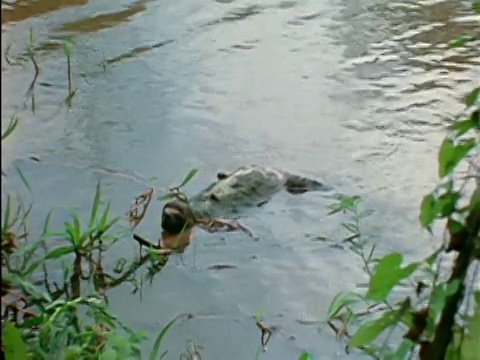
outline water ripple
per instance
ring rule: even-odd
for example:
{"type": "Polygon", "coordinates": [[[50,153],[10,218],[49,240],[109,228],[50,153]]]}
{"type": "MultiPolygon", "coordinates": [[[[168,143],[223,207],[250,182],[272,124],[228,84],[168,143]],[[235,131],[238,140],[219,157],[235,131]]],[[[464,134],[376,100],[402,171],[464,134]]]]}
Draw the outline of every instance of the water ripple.
{"type": "MultiPolygon", "coordinates": [[[[375,4],[369,8],[379,14],[385,14],[385,19],[372,18],[373,22],[362,22],[362,28],[356,28],[356,18],[369,18],[372,14],[364,13],[352,5],[345,8],[344,15],[349,15],[354,22],[351,29],[345,31],[345,36],[368,33],[372,35],[371,42],[366,42],[364,37],[358,47],[347,48],[345,52],[347,60],[343,68],[368,84],[353,91],[371,101],[370,105],[362,105],[366,112],[375,107],[374,113],[383,117],[377,116],[345,121],[344,127],[358,131],[379,130],[389,130],[389,136],[406,137],[414,141],[421,141],[429,132],[439,130],[445,123],[445,115],[454,116],[462,110],[458,97],[459,89],[468,89],[464,86],[475,78],[480,78],[478,67],[480,60],[480,42],[476,41],[458,49],[448,49],[448,43],[460,35],[478,26],[479,17],[458,1],[425,1],[416,3],[396,2],[385,5],[375,4]],[[383,32],[371,32],[370,26],[380,28],[383,32]],[[447,103],[447,110],[438,111],[440,106],[444,110],[447,103]],[[389,116],[391,120],[385,120],[383,116],[389,116]]],[[[344,74],[340,81],[348,81],[344,74]]]]}

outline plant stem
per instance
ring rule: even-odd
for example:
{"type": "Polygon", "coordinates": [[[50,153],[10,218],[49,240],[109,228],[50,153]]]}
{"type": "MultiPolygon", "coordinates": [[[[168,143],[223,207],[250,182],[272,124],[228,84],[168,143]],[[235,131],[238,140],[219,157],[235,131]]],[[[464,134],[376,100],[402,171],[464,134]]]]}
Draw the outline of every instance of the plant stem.
{"type": "Polygon", "coordinates": [[[446,299],[445,305],[441,314],[440,320],[436,328],[433,342],[422,345],[421,354],[421,359],[436,360],[443,360],[447,349],[453,338],[453,330],[455,322],[455,316],[463,298],[465,289],[464,284],[468,269],[473,257],[473,250],[475,246],[475,241],[478,241],[478,236],[480,229],[480,212],[472,211],[466,221],[468,230],[457,236],[461,236],[462,247],[460,250],[450,277],[447,284],[449,284],[456,280],[460,282],[459,286],[456,292],[446,299]]]}

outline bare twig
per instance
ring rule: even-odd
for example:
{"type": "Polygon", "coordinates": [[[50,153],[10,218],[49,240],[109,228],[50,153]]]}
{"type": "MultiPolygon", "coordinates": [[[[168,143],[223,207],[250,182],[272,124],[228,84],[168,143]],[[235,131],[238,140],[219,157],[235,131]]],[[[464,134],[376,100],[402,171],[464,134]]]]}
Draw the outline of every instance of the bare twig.
{"type": "Polygon", "coordinates": [[[154,188],[150,188],[149,190],[135,197],[135,198],[128,213],[127,214],[129,222],[132,224],[132,229],[134,229],[143,219],[145,215],[154,193],[154,188]],[[139,208],[142,208],[141,212],[139,213],[139,208]]]}
{"type": "Polygon", "coordinates": [[[254,237],[252,231],[246,227],[237,222],[223,219],[196,219],[197,226],[198,225],[207,231],[212,233],[222,231],[223,227],[228,232],[240,230],[246,233],[249,237],[254,237]]]}

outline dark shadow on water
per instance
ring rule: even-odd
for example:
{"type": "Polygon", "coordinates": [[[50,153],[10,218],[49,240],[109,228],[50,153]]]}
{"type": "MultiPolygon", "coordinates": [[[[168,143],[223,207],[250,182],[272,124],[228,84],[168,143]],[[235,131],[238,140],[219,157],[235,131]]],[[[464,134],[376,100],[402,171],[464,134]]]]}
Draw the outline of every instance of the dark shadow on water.
{"type": "Polygon", "coordinates": [[[159,48],[172,43],[175,41],[171,39],[163,41],[159,42],[152,45],[142,46],[136,47],[130,51],[127,52],[110,59],[105,60],[106,65],[107,64],[112,64],[121,62],[121,61],[133,58],[148,52],[154,49],[159,48]]]}
{"type": "Polygon", "coordinates": [[[224,23],[235,22],[244,20],[259,14],[266,8],[264,6],[256,5],[251,5],[246,7],[233,10],[229,12],[225,15],[218,19],[210,21],[206,24],[207,26],[216,25],[224,23]]]}

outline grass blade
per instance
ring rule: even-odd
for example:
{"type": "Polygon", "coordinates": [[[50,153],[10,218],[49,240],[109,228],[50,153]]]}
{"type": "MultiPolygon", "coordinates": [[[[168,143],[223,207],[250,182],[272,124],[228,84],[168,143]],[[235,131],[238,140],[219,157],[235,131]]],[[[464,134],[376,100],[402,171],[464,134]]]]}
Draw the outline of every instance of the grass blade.
{"type": "Polygon", "coordinates": [[[67,255],[72,253],[75,251],[75,247],[73,246],[63,246],[65,247],[60,247],[53,250],[47,254],[44,258],[44,260],[53,259],[57,259],[65,255],[67,255]]]}
{"type": "Polygon", "coordinates": [[[178,317],[176,317],[170,321],[162,330],[156,339],[150,355],[149,359],[152,360],[158,359],[158,351],[159,353],[161,343],[164,337],[167,333],[171,327],[177,320],[178,317]]]}
{"type": "Polygon", "coordinates": [[[186,185],[196,174],[198,171],[199,170],[195,168],[191,170],[190,171],[179,186],[177,187],[182,187],[186,185]]]}
{"type": "Polygon", "coordinates": [[[104,230],[107,226],[107,224],[109,213],[110,207],[110,203],[108,203],[106,208],[104,212],[100,221],[99,228],[103,230],[104,231],[107,231],[105,230],[104,230]]]}
{"type": "Polygon", "coordinates": [[[14,116],[11,120],[5,132],[1,135],[1,139],[2,141],[6,139],[9,135],[10,136],[15,129],[18,124],[18,117],[16,116],[14,116]]]}
{"type": "Polygon", "coordinates": [[[117,218],[112,219],[106,226],[101,229],[104,233],[108,231],[112,226],[120,220],[120,217],[115,217],[117,218]]]}
{"type": "Polygon", "coordinates": [[[7,196],[5,212],[4,217],[4,222],[2,230],[2,232],[7,232],[10,226],[9,224],[10,216],[11,199],[9,193],[7,196]]]}
{"type": "Polygon", "coordinates": [[[32,192],[31,188],[23,173],[15,162],[13,164],[19,175],[22,181],[26,187],[30,192],[32,192]]]}
{"type": "Polygon", "coordinates": [[[52,210],[50,210],[47,215],[44,225],[43,232],[42,230],[42,235],[48,233],[48,229],[49,225],[52,212],[52,210]]]}
{"type": "Polygon", "coordinates": [[[89,226],[89,228],[93,226],[95,220],[98,212],[98,208],[99,206],[101,193],[100,188],[100,181],[97,182],[97,183],[95,195],[93,204],[90,218],[88,226],[89,226]]]}
{"type": "Polygon", "coordinates": [[[82,244],[81,227],[80,221],[78,216],[74,209],[69,209],[70,214],[73,221],[73,224],[68,223],[70,224],[69,231],[72,233],[75,244],[77,248],[81,248],[82,244]]]}
{"type": "Polygon", "coordinates": [[[79,242],[77,237],[76,236],[74,227],[68,222],[65,222],[66,232],[67,236],[68,235],[67,239],[74,245],[78,247],[79,246],[78,242],[79,242]]]}

